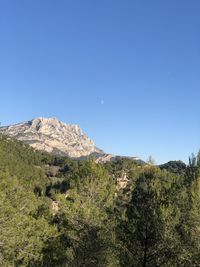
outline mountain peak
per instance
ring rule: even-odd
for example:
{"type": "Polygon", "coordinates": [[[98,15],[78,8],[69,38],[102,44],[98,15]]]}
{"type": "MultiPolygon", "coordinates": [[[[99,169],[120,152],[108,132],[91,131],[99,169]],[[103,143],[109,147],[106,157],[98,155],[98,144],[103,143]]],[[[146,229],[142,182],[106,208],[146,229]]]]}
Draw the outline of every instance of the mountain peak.
{"type": "Polygon", "coordinates": [[[24,142],[30,145],[34,148],[39,150],[43,150],[47,152],[74,157],[78,157],[87,156],[93,153],[102,153],[102,151],[96,147],[94,143],[82,130],[78,125],[67,124],[58,120],[57,118],[49,118],[39,117],[27,122],[20,123],[13,125],[4,127],[0,127],[0,131],[4,134],[24,142]]]}
{"type": "Polygon", "coordinates": [[[61,131],[59,130],[63,131],[63,129],[72,129],[78,132],[78,131],[82,133],[83,133],[81,129],[78,125],[72,124],[67,124],[58,120],[57,118],[53,118],[37,117],[39,118],[32,119],[29,123],[32,129],[34,129],[38,131],[41,131],[45,129],[46,132],[48,130],[61,131]]]}

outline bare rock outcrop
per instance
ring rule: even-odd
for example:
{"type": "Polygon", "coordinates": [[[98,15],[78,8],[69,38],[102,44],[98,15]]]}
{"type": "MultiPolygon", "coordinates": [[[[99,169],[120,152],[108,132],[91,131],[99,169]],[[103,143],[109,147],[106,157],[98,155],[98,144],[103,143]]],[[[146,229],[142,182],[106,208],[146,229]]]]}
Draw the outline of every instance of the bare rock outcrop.
{"type": "Polygon", "coordinates": [[[48,152],[65,156],[68,156],[76,158],[80,157],[87,156],[94,153],[102,154],[104,152],[97,148],[94,143],[82,130],[78,125],[72,125],[64,123],[60,121],[55,118],[44,118],[40,117],[42,118],[37,118],[30,121],[9,126],[4,127],[0,127],[0,132],[6,135],[21,141],[32,146],[34,148],[38,150],[42,150],[48,152]]]}

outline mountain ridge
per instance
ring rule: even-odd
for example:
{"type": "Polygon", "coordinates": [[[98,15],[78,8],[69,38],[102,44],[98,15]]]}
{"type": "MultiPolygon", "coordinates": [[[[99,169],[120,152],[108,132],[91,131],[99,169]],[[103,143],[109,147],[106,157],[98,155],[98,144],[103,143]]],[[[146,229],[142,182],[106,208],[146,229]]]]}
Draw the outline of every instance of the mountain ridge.
{"type": "Polygon", "coordinates": [[[56,118],[51,118],[39,117],[28,121],[20,122],[12,125],[4,126],[0,126],[0,132],[5,135],[23,142],[29,145],[35,149],[62,156],[67,156],[78,159],[82,160],[86,159],[91,156],[99,163],[103,163],[114,160],[120,158],[126,158],[135,161],[145,163],[141,159],[137,157],[133,157],[114,155],[110,153],[106,153],[101,149],[96,146],[92,139],[89,138],[83,131],[79,125],[75,124],[67,124],[61,121],[56,118]]]}
{"type": "Polygon", "coordinates": [[[62,122],[55,118],[48,118],[40,117],[24,122],[18,123],[13,125],[5,126],[0,127],[0,132],[5,135],[21,141],[32,146],[34,148],[38,150],[42,150],[51,153],[58,154],[64,156],[74,157],[75,158],[83,156],[88,156],[93,153],[103,154],[104,152],[96,147],[94,143],[82,130],[77,124],[67,124],[62,122]]]}

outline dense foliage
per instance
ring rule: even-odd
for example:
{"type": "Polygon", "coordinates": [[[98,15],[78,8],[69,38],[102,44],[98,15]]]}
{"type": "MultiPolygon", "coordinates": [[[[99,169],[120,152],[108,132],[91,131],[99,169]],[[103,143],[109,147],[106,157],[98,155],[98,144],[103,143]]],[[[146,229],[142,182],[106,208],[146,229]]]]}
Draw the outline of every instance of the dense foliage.
{"type": "Polygon", "coordinates": [[[0,266],[39,267],[68,267],[94,267],[159,267],[179,267],[200,266],[200,155],[191,157],[188,166],[180,162],[170,162],[159,167],[137,163],[125,158],[104,164],[96,164],[94,160],[78,161],[66,158],[58,157],[36,151],[20,142],[1,136],[0,138],[0,266]]]}

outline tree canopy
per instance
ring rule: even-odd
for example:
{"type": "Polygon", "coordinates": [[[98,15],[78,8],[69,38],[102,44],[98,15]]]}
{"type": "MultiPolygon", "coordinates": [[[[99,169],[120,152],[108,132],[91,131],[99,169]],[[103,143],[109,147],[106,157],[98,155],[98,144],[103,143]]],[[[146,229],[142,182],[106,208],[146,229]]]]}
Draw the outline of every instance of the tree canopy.
{"type": "Polygon", "coordinates": [[[103,164],[97,164],[94,159],[79,161],[68,158],[60,157],[37,151],[22,143],[0,135],[0,265],[4,267],[16,266],[23,267],[68,267],[94,267],[130,267],[172,267],[199,266],[200,258],[200,153],[196,156],[191,156],[187,166],[181,162],[173,162],[160,166],[140,164],[128,159],[121,159],[103,164]]]}

